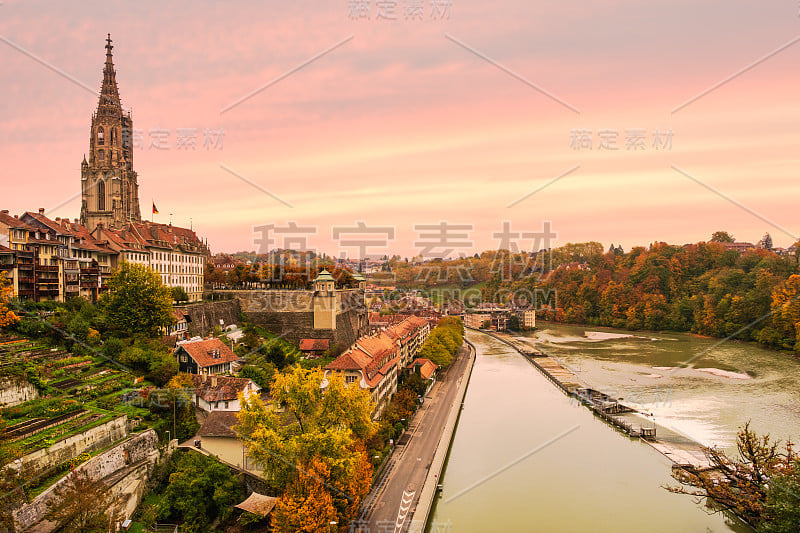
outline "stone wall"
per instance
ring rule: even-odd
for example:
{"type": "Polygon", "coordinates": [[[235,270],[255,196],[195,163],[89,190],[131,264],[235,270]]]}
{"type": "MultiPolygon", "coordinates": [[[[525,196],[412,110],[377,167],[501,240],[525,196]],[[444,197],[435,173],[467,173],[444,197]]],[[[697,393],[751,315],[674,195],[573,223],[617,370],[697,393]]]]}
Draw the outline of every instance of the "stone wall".
{"type": "Polygon", "coordinates": [[[36,388],[25,379],[21,377],[2,377],[0,380],[0,408],[11,407],[38,398],[38,392],[36,388]]]}
{"type": "Polygon", "coordinates": [[[231,299],[188,305],[180,308],[191,317],[189,331],[191,335],[208,335],[222,318],[226,325],[240,322],[240,313],[251,323],[261,326],[291,342],[297,344],[303,338],[326,338],[346,346],[352,344],[359,335],[367,333],[367,315],[362,291],[355,289],[335,290],[335,296],[328,301],[334,305],[330,312],[335,313],[335,328],[315,328],[315,310],[325,312],[325,306],[315,305],[322,297],[312,291],[300,290],[237,290],[215,291],[215,294],[231,299]]]}
{"type": "MultiPolygon", "coordinates": [[[[158,438],[154,430],[150,429],[124,441],[116,446],[80,465],[76,470],[86,472],[91,480],[100,481],[105,483],[114,499],[115,508],[121,512],[123,518],[129,518],[144,495],[146,483],[160,457],[158,446],[158,438]]],[[[41,521],[55,500],[58,488],[67,484],[69,480],[69,473],[29,503],[14,511],[14,518],[17,524],[17,530],[21,531],[41,521]]]]}
{"type": "Polygon", "coordinates": [[[335,315],[335,328],[315,329],[315,307],[318,314],[327,312],[325,305],[314,305],[323,297],[311,291],[295,290],[265,290],[233,291],[247,320],[283,337],[287,341],[297,344],[303,338],[331,339],[333,343],[348,346],[361,334],[366,334],[367,318],[363,295],[359,289],[335,290],[335,297],[325,302],[334,304],[331,310],[335,315]]]}
{"type": "Polygon", "coordinates": [[[188,324],[188,331],[191,336],[205,336],[213,333],[214,326],[220,326],[220,320],[224,321],[221,327],[225,327],[232,324],[239,324],[241,321],[241,311],[239,300],[235,299],[210,302],[204,302],[182,306],[175,306],[189,316],[191,320],[188,324]]]}
{"type": "Polygon", "coordinates": [[[35,474],[43,471],[48,468],[56,466],[81,454],[103,448],[127,436],[127,415],[123,415],[107,422],[78,434],[70,436],[55,443],[47,448],[41,449],[26,455],[14,463],[15,467],[24,465],[27,471],[35,474]]]}

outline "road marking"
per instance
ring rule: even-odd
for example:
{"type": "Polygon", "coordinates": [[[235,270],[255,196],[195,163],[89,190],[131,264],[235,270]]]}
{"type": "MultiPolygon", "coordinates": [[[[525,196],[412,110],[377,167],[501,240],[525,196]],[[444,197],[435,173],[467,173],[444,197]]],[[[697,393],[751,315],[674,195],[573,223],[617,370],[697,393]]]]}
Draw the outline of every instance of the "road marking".
{"type": "Polygon", "coordinates": [[[398,533],[402,531],[404,523],[412,504],[416,491],[412,490],[405,490],[403,494],[399,510],[395,524],[395,532],[398,533]]]}

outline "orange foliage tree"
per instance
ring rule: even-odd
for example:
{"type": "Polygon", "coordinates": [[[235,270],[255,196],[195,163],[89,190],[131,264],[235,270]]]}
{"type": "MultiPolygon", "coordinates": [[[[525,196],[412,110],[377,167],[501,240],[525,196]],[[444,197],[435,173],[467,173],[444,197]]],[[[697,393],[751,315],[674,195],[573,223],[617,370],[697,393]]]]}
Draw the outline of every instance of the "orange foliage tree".
{"type": "Polygon", "coordinates": [[[273,512],[273,527],[275,531],[284,532],[325,533],[330,532],[330,523],[337,520],[337,512],[329,489],[326,485],[330,475],[330,467],[318,456],[314,456],[309,464],[299,467],[297,476],[277,502],[273,512]]]}
{"type": "Polygon", "coordinates": [[[0,327],[5,327],[17,322],[19,319],[17,315],[7,307],[8,300],[12,293],[12,290],[6,277],[5,272],[0,271],[0,327]]]}

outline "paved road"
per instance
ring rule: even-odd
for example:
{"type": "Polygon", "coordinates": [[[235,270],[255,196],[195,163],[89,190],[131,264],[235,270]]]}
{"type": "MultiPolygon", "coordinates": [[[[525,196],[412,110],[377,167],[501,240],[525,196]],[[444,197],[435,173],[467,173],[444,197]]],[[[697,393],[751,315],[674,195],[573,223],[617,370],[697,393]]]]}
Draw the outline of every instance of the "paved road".
{"type": "Polygon", "coordinates": [[[422,487],[451,409],[461,406],[453,406],[460,380],[465,379],[464,373],[471,353],[467,344],[448,370],[440,376],[427,396],[423,405],[414,416],[409,427],[412,437],[405,446],[398,446],[381,478],[365,500],[361,517],[353,523],[352,530],[364,533],[399,533],[411,530],[422,532],[425,525],[414,522],[412,527],[412,519],[422,487]]]}

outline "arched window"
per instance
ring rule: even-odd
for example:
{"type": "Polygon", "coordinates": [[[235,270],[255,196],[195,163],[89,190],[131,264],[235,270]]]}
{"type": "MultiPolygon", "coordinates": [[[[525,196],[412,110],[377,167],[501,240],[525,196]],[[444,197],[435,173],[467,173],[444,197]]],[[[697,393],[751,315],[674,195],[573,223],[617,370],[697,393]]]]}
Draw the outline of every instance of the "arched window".
{"type": "Polygon", "coordinates": [[[106,163],[105,162],[105,153],[103,149],[99,149],[97,153],[98,159],[97,163],[100,164],[106,163]]]}
{"type": "Polygon", "coordinates": [[[97,144],[100,145],[104,145],[104,129],[102,126],[98,128],[97,135],[97,144]]]}
{"type": "Polygon", "coordinates": [[[103,180],[98,181],[97,188],[97,194],[98,200],[97,202],[99,211],[105,211],[105,184],[103,180]]]}

